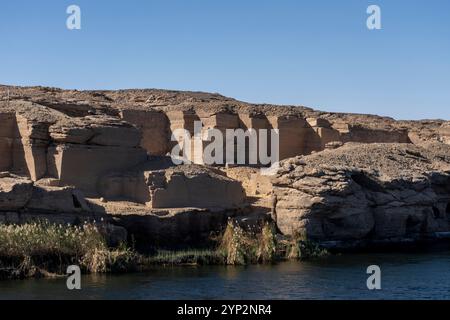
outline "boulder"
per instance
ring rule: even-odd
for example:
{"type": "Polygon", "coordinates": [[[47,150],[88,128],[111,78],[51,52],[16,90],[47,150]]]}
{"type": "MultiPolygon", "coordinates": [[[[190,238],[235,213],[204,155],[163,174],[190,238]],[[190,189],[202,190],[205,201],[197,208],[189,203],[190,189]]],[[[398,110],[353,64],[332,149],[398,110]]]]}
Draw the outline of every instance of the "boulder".
{"type": "Polygon", "coordinates": [[[33,189],[32,196],[26,207],[29,210],[37,212],[71,213],[78,212],[90,212],[91,210],[85,199],[84,195],[78,190],[73,187],[54,187],[41,185],[37,184],[33,189]]]}
{"type": "Polygon", "coordinates": [[[429,236],[437,232],[450,231],[450,213],[450,171],[448,167],[450,160],[450,149],[425,149],[410,145],[394,144],[376,144],[366,145],[350,144],[335,150],[324,151],[313,155],[289,159],[283,162],[280,171],[272,180],[276,200],[275,207],[277,225],[284,234],[292,234],[305,231],[308,236],[319,241],[346,240],[370,240],[403,239],[429,236]]]}
{"type": "Polygon", "coordinates": [[[0,179],[0,211],[9,211],[20,210],[24,208],[30,200],[32,195],[33,187],[33,182],[27,178],[11,175],[3,175],[0,179]]]}
{"type": "Polygon", "coordinates": [[[178,166],[164,171],[164,180],[157,179],[150,181],[151,197],[151,206],[154,208],[181,208],[185,207],[198,208],[234,208],[242,206],[245,200],[245,193],[240,182],[229,178],[216,172],[197,166],[178,166]]]}

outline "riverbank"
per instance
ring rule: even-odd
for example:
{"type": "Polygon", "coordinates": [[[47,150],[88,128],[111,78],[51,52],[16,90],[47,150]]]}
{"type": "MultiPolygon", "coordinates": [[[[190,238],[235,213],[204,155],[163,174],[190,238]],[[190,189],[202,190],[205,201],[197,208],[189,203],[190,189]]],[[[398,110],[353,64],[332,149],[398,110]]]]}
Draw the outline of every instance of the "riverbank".
{"type": "Polygon", "coordinates": [[[114,248],[108,247],[105,235],[101,233],[98,227],[94,224],[85,223],[78,226],[53,224],[44,221],[18,225],[14,224],[8,225],[0,225],[0,278],[56,277],[65,274],[68,265],[78,265],[86,273],[98,273],[127,271],[132,270],[139,255],[123,245],[114,248]]]}
{"type": "Polygon", "coordinates": [[[0,225],[0,279],[19,279],[37,277],[56,277],[65,275],[67,267],[71,265],[78,265],[84,274],[142,272],[156,266],[193,265],[239,265],[266,264],[289,259],[298,260],[326,256],[328,252],[310,241],[303,235],[282,239],[276,234],[274,226],[268,223],[254,230],[250,229],[244,229],[231,219],[223,232],[212,239],[215,244],[208,248],[198,248],[179,250],[154,250],[153,254],[146,254],[138,253],[132,246],[122,243],[114,247],[108,246],[107,237],[98,226],[92,223],[85,223],[78,226],[53,224],[43,221],[19,225],[0,225]]]}

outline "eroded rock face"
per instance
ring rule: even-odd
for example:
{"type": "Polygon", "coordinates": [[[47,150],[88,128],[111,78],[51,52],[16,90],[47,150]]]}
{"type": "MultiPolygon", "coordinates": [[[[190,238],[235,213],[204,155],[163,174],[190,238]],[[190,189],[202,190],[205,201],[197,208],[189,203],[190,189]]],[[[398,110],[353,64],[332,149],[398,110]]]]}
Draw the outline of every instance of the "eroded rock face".
{"type": "Polygon", "coordinates": [[[170,131],[169,128],[169,120],[166,114],[159,111],[126,109],[121,111],[121,118],[126,121],[135,125],[141,130],[142,134],[141,146],[150,154],[156,156],[164,156],[169,150],[170,131]]]}
{"type": "Polygon", "coordinates": [[[428,149],[404,144],[351,144],[336,150],[326,151],[314,155],[294,158],[285,161],[277,177],[273,178],[277,225],[283,233],[290,234],[304,230],[314,239],[323,241],[334,240],[375,240],[416,238],[450,230],[450,147],[442,145],[430,145],[428,149]]]}
{"type": "MultiPolygon", "coordinates": [[[[1,112],[6,122],[18,126],[6,118],[19,113],[26,118],[25,124],[18,120],[20,135],[0,131],[0,148],[10,149],[11,139],[19,137],[30,147],[17,149],[23,149],[33,157],[38,157],[45,149],[48,133],[54,142],[66,144],[70,143],[109,146],[134,147],[139,145],[151,155],[162,156],[171,150],[175,143],[171,141],[172,133],[179,129],[185,129],[192,133],[195,121],[201,121],[204,128],[214,128],[223,131],[227,129],[249,129],[262,130],[280,129],[280,159],[321,151],[332,145],[349,142],[374,143],[409,143],[413,140],[433,140],[448,143],[448,123],[440,120],[432,121],[396,121],[390,118],[367,115],[324,113],[304,107],[264,105],[253,105],[215,94],[156,90],[88,91],[65,91],[60,89],[35,87],[29,88],[3,87],[9,91],[10,104],[8,114],[1,112]],[[17,107],[17,103],[22,104],[19,112],[17,107]],[[129,123],[138,129],[130,128],[129,123]]],[[[30,163],[31,172],[37,179],[44,174],[41,165],[35,170],[30,163]]],[[[0,101],[8,98],[1,91],[0,101]]],[[[7,165],[11,159],[2,159],[7,165]]]]}
{"type": "Polygon", "coordinates": [[[147,152],[139,146],[142,136],[140,131],[132,125],[117,118],[113,118],[107,115],[99,116],[88,116],[81,118],[73,118],[61,112],[37,104],[24,101],[15,101],[6,104],[2,104],[0,110],[0,119],[5,124],[0,133],[0,148],[4,151],[0,157],[0,169],[29,177],[33,181],[50,178],[58,180],[60,186],[75,186],[90,195],[98,195],[97,184],[99,178],[112,170],[119,170],[129,168],[147,160],[147,152]]]}
{"type": "Polygon", "coordinates": [[[72,185],[82,190],[91,196],[98,196],[98,184],[100,178],[112,171],[119,170],[124,170],[146,161],[147,155],[145,151],[141,149],[133,149],[114,146],[76,145],[59,145],[48,148],[48,153],[49,173],[60,181],[61,185],[72,185]]]}
{"type": "MultiPolygon", "coordinates": [[[[0,172],[0,199],[0,222],[21,222],[38,217],[45,217],[55,222],[70,223],[93,217],[112,218],[138,234],[142,241],[160,244],[202,239],[212,231],[220,229],[229,217],[250,210],[256,218],[271,216],[285,235],[305,229],[311,237],[323,241],[370,241],[427,236],[440,231],[449,231],[449,164],[450,124],[445,120],[397,121],[382,116],[328,113],[298,106],[254,105],[216,94],[155,90],[83,91],[38,87],[26,88],[0,86],[0,172]],[[272,181],[259,173],[260,163],[249,167],[249,145],[245,145],[246,165],[237,167],[222,164],[215,168],[204,166],[175,166],[164,157],[178,143],[183,147],[188,145],[177,135],[178,141],[171,141],[171,136],[181,128],[193,134],[195,121],[201,122],[203,129],[216,129],[224,133],[227,129],[254,130],[259,134],[266,130],[279,129],[280,159],[285,159],[282,169],[272,181]]],[[[122,229],[107,232],[123,234],[122,229]]],[[[194,153],[191,160],[199,160],[194,153]]]]}
{"type": "Polygon", "coordinates": [[[49,135],[55,143],[86,144],[92,145],[107,146],[129,147],[132,148],[136,147],[140,144],[142,133],[135,127],[126,122],[111,117],[101,116],[88,116],[81,119],[66,119],[66,121],[61,121],[54,124],[49,127],[49,135]]]}

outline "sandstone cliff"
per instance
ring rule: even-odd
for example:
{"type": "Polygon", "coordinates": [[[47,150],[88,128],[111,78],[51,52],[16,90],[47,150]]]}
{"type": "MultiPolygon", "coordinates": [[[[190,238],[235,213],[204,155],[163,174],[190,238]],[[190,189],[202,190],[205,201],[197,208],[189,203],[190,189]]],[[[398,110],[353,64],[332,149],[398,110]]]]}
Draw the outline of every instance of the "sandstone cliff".
{"type": "Polygon", "coordinates": [[[450,230],[450,194],[449,165],[450,122],[442,120],[398,121],[380,116],[328,113],[297,106],[253,105],[216,94],[157,90],[81,91],[39,87],[0,87],[0,222],[17,223],[43,217],[52,221],[75,223],[88,219],[102,219],[123,228],[143,245],[172,245],[206,240],[210,232],[219,230],[229,217],[236,217],[247,223],[254,223],[262,219],[274,219],[281,233],[288,234],[306,230],[311,238],[334,245],[344,241],[367,243],[377,241],[405,240],[444,235],[450,230]],[[176,142],[170,140],[175,129],[185,129],[193,133],[195,121],[200,121],[205,128],[225,129],[279,129],[281,169],[272,180],[261,175],[255,167],[206,166],[190,165],[175,166],[167,155],[176,142]]]}

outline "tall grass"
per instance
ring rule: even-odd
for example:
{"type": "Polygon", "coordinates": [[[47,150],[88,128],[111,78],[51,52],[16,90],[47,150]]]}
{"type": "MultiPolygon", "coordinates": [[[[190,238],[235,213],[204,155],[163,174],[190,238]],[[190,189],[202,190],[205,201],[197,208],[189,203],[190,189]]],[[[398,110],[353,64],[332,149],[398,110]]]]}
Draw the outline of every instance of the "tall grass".
{"type": "Polygon", "coordinates": [[[255,263],[266,263],[275,261],[277,244],[275,231],[273,227],[268,223],[264,225],[259,233],[251,231],[246,231],[234,221],[230,220],[228,223],[220,242],[218,249],[226,258],[225,261],[227,265],[243,265],[255,263]]]}
{"type": "Polygon", "coordinates": [[[61,225],[52,224],[45,221],[41,221],[20,225],[0,225],[0,267],[4,269],[14,269],[17,277],[25,277],[40,270],[53,273],[64,274],[67,266],[71,264],[79,265],[84,271],[94,273],[127,270],[136,263],[138,256],[124,247],[113,249],[108,248],[106,241],[95,225],[86,223],[81,226],[61,225]]]}
{"type": "Polygon", "coordinates": [[[293,235],[286,240],[282,241],[278,241],[276,231],[274,225],[269,223],[264,224],[258,232],[250,231],[245,230],[234,221],[230,220],[220,241],[218,249],[225,258],[225,263],[229,265],[243,265],[259,263],[271,263],[280,260],[288,259],[297,260],[303,260],[327,256],[329,254],[327,250],[321,247],[307,236],[306,231],[301,231],[293,235]]]}
{"type": "Polygon", "coordinates": [[[109,248],[104,237],[95,224],[86,223],[80,226],[64,225],[58,225],[43,221],[19,225],[0,225],[0,278],[5,275],[5,270],[10,270],[11,274],[6,273],[8,277],[21,278],[39,275],[56,274],[64,274],[68,265],[74,264],[80,266],[85,273],[125,272],[142,270],[155,265],[244,265],[262,263],[270,263],[284,259],[296,259],[300,260],[328,255],[327,251],[323,249],[308,239],[306,233],[302,232],[296,234],[287,240],[279,241],[273,224],[267,223],[257,228],[242,228],[235,220],[230,220],[221,236],[217,240],[217,246],[209,249],[193,249],[181,251],[159,251],[151,256],[144,256],[137,253],[124,244],[116,248],[109,248]]]}
{"type": "Polygon", "coordinates": [[[258,241],[258,246],[257,257],[258,261],[263,263],[272,262],[277,258],[277,248],[278,244],[276,235],[276,231],[274,225],[267,223],[263,226],[260,234],[259,234],[257,239],[258,241]]]}
{"type": "Polygon", "coordinates": [[[304,260],[314,258],[327,256],[330,253],[326,249],[322,248],[308,238],[306,231],[302,230],[292,235],[287,245],[286,253],[288,259],[293,259],[304,260]]]}

